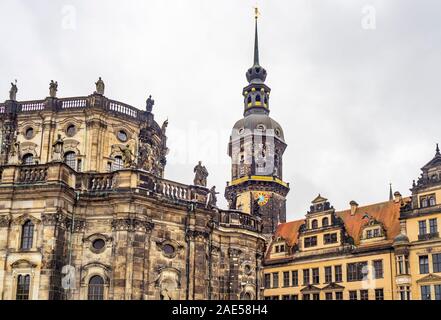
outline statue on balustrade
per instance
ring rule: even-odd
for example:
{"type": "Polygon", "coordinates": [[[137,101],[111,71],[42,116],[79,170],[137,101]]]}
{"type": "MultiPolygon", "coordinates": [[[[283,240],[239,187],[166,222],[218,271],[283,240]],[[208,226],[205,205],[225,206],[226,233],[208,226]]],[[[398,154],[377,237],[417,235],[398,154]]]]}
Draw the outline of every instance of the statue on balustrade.
{"type": "Polygon", "coordinates": [[[16,142],[12,143],[10,151],[10,155],[9,159],[8,164],[15,165],[19,165],[20,163],[21,153],[20,146],[20,142],[18,141],[14,141],[16,142]]]}
{"type": "Polygon", "coordinates": [[[54,80],[51,80],[49,90],[50,96],[51,98],[55,98],[57,93],[58,85],[58,83],[53,81],[54,80]]]}
{"type": "Polygon", "coordinates": [[[11,102],[12,101],[16,101],[17,92],[18,92],[17,84],[17,80],[15,80],[15,83],[12,83],[11,81],[11,88],[9,94],[11,102]]]}
{"type": "Polygon", "coordinates": [[[216,188],[214,185],[210,190],[208,195],[207,208],[208,206],[209,205],[215,207],[217,203],[217,197],[216,195],[220,193],[218,192],[216,192],[216,188]]]}
{"type": "Polygon", "coordinates": [[[150,113],[152,112],[153,107],[155,103],[154,99],[153,101],[151,94],[148,99],[146,101],[146,111],[150,113]]]}
{"type": "Polygon", "coordinates": [[[63,162],[64,152],[64,142],[62,138],[61,139],[61,134],[58,134],[58,138],[57,139],[53,145],[53,149],[52,160],[54,162],[63,162]]]}
{"type": "Polygon", "coordinates": [[[101,77],[99,77],[99,80],[95,83],[96,85],[96,89],[95,93],[100,95],[104,95],[105,85],[101,77]]]}
{"type": "Polygon", "coordinates": [[[155,159],[154,150],[151,144],[149,143],[142,143],[140,146],[139,151],[138,162],[138,166],[143,169],[150,172],[153,172],[154,167],[155,163],[155,159]]]}
{"type": "Polygon", "coordinates": [[[134,164],[133,154],[130,148],[130,145],[128,144],[127,143],[126,147],[121,150],[123,153],[124,168],[131,168],[134,164]]]}
{"type": "Polygon", "coordinates": [[[202,166],[202,162],[200,161],[199,161],[197,166],[194,168],[195,176],[194,181],[194,185],[206,187],[207,186],[207,182],[208,172],[205,166],[202,166]]]}

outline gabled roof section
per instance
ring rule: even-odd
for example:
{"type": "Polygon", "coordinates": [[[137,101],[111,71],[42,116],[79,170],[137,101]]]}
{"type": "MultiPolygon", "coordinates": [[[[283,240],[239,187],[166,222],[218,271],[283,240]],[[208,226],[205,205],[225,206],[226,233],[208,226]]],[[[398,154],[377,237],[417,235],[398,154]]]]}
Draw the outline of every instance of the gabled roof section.
{"type": "Polygon", "coordinates": [[[329,199],[322,197],[319,193],[318,196],[313,200],[312,201],[313,204],[325,202],[329,199]]]}
{"type": "Polygon", "coordinates": [[[276,240],[279,236],[280,237],[286,240],[287,245],[292,246],[296,244],[297,242],[300,226],[305,223],[305,222],[304,218],[300,220],[290,221],[290,222],[279,224],[276,230],[275,234],[275,238],[276,240]]]}

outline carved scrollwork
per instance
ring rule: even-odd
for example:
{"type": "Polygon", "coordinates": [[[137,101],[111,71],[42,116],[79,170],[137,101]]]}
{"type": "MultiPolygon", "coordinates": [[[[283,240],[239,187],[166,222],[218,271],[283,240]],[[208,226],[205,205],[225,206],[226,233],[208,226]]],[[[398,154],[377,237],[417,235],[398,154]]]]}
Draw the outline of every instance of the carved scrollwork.
{"type": "Polygon", "coordinates": [[[209,233],[205,231],[193,230],[187,230],[186,235],[186,239],[189,240],[201,240],[208,239],[209,237],[209,233]]]}
{"type": "Polygon", "coordinates": [[[228,251],[229,256],[232,257],[238,257],[243,253],[242,250],[241,250],[237,248],[229,248],[228,251]]]}
{"type": "Polygon", "coordinates": [[[11,218],[8,214],[7,216],[0,216],[0,227],[8,227],[10,226],[11,218]]]}
{"type": "Polygon", "coordinates": [[[154,223],[151,222],[138,219],[128,218],[124,218],[120,219],[114,219],[112,222],[112,229],[115,231],[124,231],[135,232],[133,231],[150,232],[154,227],[154,223]]]}

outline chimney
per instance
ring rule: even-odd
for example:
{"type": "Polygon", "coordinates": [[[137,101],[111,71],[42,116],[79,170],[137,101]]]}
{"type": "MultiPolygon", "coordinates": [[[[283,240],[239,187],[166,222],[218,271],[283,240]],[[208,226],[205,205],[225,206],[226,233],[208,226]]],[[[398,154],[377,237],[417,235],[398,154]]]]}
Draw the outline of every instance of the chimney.
{"type": "Polygon", "coordinates": [[[400,192],[396,191],[394,194],[394,202],[397,203],[402,201],[402,194],[401,196],[400,192]]]}
{"type": "Polygon", "coordinates": [[[356,211],[358,207],[358,203],[356,201],[352,200],[351,202],[350,200],[350,204],[349,202],[351,209],[351,216],[355,215],[356,211]]]}

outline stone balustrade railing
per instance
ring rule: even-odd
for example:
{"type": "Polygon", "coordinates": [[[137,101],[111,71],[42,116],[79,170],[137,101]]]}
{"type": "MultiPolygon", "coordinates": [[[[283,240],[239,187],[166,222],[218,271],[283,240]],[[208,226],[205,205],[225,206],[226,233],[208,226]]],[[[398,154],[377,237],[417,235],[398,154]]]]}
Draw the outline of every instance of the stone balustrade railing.
{"type": "Polygon", "coordinates": [[[21,183],[33,183],[44,182],[47,180],[48,172],[48,167],[44,165],[39,165],[35,166],[22,166],[19,168],[18,177],[18,182],[21,183]]]}
{"type": "Polygon", "coordinates": [[[223,211],[219,211],[218,218],[214,221],[219,225],[225,227],[233,227],[255,231],[261,231],[261,219],[257,217],[253,216],[249,214],[234,210],[230,210],[226,211],[222,210],[223,211]]]}

